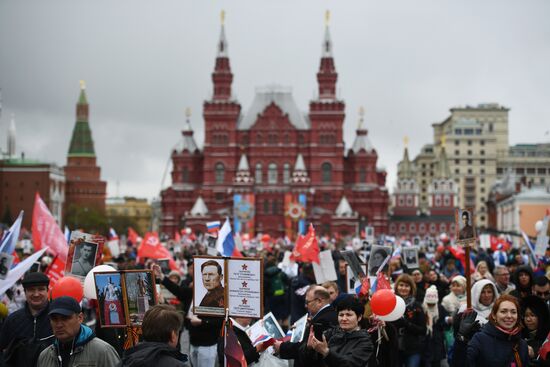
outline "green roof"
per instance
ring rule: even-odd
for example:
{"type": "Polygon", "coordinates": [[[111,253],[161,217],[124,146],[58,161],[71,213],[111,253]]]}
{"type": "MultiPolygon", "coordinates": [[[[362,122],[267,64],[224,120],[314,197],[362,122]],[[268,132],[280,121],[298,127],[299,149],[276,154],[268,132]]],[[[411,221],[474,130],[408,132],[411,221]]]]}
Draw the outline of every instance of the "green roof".
{"type": "Polygon", "coordinates": [[[91,134],[91,130],[87,121],[77,121],[74,128],[70,144],[68,155],[70,157],[95,157],[95,153],[93,141],[91,134]]]}
{"type": "Polygon", "coordinates": [[[48,163],[36,160],[31,159],[13,158],[9,158],[11,159],[7,159],[0,161],[5,165],[35,165],[48,164],[48,163]]]}
{"type": "Polygon", "coordinates": [[[82,87],[78,103],[79,104],[81,105],[88,104],[86,95],[84,87],[83,89],[82,87]]]}

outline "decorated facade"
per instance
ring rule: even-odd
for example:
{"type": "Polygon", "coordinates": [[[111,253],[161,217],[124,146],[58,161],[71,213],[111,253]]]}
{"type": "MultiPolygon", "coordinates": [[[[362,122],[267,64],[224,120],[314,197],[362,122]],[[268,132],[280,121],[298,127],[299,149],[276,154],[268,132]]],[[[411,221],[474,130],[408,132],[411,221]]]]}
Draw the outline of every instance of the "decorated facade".
{"type": "Polygon", "coordinates": [[[277,87],[258,88],[251,106],[245,112],[232,93],[232,75],[224,26],[222,23],[213,75],[213,97],[204,102],[203,111],[205,138],[202,150],[196,145],[188,118],[185,126],[180,146],[172,152],[172,185],[161,192],[162,202],[161,231],[171,235],[185,226],[204,232],[206,221],[232,218],[235,231],[249,234],[266,233],[277,237],[287,235],[290,239],[305,231],[309,222],[313,223],[319,234],[357,234],[366,226],[374,226],[376,233],[387,233],[388,192],[385,186],[386,172],[377,168],[377,153],[370,141],[361,114],[360,121],[352,147],[346,151],[343,139],[343,128],[345,120],[345,102],[336,96],[337,73],[333,55],[333,46],[328,25],[325,29],[320,64],[317,74],[318,96],[309,103],[309,112],[300,111],[289,88],[277,87]]]}

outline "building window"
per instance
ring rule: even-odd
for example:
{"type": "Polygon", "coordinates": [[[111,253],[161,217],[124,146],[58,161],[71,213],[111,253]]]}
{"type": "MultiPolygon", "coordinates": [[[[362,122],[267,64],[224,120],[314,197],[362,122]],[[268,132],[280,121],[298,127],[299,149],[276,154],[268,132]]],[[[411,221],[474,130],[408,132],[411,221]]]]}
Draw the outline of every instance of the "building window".
{"type": "Polygon", "coordinates": [[[468,150],[467,153],[468,155],[472,155],[472,150],[468,150]]]}
{"type": "Polygon", "coordinates": [[[391,234],[395,233],[396,229],[396,228],[395,224],[391,224],[390,227],[390,233],[393,233],[391,234]]]}
{"type": "Polygon", "coordinates": [[[503,173],[503,169],[501,168],[497,168],[496,171],[498,175],[499,173],[499,175],[503,173]]]}
{"type": "Polygon", "coordinates": [[[527,174],[535,174],[535,168],[527,168],[527,174]]]}
{"type": "Polygon", "coordinates": [[[485,151],[484,150],[480,150],[480,155],[485,155],[485,151]]]}
{"type": "Polygon", "coordinates": [[[225,170],[223,163],[220,162],[215,165],[215,182],[218,184],[220,184],[224,182],[225,170]]]}
{"type": "Polygon", "coordinates": [[[537,171],[539,175],[545,175],[546,173],[546,169],[544,168],[538,168],[537,171]]]}
{"type": "Polygon", "coordinates": [[[324,203],[330,203],[331,199],[331,194],[329,193],[323,193],[323,199],[324,203]]]}
{"type": "Polygon", "coordinates": [[[403,206],[404,204],[404,200],[402,196],[399,196],[398,202],[399,206],[403,206]]]}
{"type": "Polygon", "coordinates": [[[332,167],[330,163],[326,162],[324,163],[323,163],[321,167],[322,173],[322,182],[325,183],[331,183],[332,179],[332,167]]]}
{"type": "Polygon", "coordinates": [[[264,214],[268,214],[269,212],[269,202],[267,199],[263,201],[263,208],[264,214]]]}
{"type": "Polygon", "coordinates": [[[406,228],[405,224],[401,224],[399,229],[401,233],[402,233],[406,232],[406,228]]]}
{"type": "Polygon", "coordinates": [[[435,205],[436,207],[440,207],[441,205],[441,198],[438,194],[435,198],[435,205]]]}
{"type": "Polygon", "coordinates": [[[269,134],[268,137],[268,143],[271,145],[276,145],[278,141],[278,136],[275,134],[269,134]]]}
{"type": "Polygon", "coordinates": [[[419,228],[419,232],[424,233],[426,230],[425,224],[423,223],[421,224],[420,224],[419,228]]]}
{"type": "Polygon", "coordinates": [[[255,172],[255,181],[257,184],[261,184],[262,182],[262,165],[261,163],[257,163],[256,165],[255,172]]]}
{"type": "Polygon", "coordinates": [[[480,174],[485,174],[485,169],[483,168],[480,169],[480,174]]]}
{"type": "Polygon", "coordinates": [[[445,223],[441,223],[440,226],[440,232],[442,232],[442,233],[446,232],[446,225],[445,223]]]}
{"type": "Polygon", "coordinates": [[[485,160],[483,159],[481,159],[480,162],[480,164],[485,164],[485,160]]]}
{"type": "Polygon", "coordinates": [[[272,203],[272,214],[277,214],[278,212],[278,202],[277,200],[273,200],[272,203]]]}
{"type": "Polygon", "coordinates": [[[268,167],[268,184],[277,184],[277,179],[278,181],[277,174],[277,165],[274,163],[270,163],[268,167]]]}
{"type": "Polygon", "coordinates": [[[525,170],[523,169],[525,168],[517,168],[516,171],[517,174],[519,174],[523,175],[525,170]]]}
{"type": "Polygon", "coordinates": [[[455,140],[455,146],[459,146],[459,142],[460,144],[459,140],[455,140]]]}
{"type": "Polygon", "coordinates": [[[468,146],[471,146],[472,145],[472,141],[470,140],[467,141],[468,146]]]}
{"type": "Polygon", "coordinates": [[[455,155],[460,155],[460,154],[459,150],[455,150],[455,155]]]}
{"type": "Polygon", "coordinates": [[[462,129],[455,129],[455,135],[462,135],[462,129]]]}
{"type": "Polygon", "coordinates": [[[290,165],[289,163],[285,163],[283,166],[283,182],[286,184],[290,183],[290,165]]]}
{"type": "Polygon", "coordinates": [[[434,223],[431,223],[430,226],[430,232],[434,233],[436,231],[436,227],[434,223]]]}
{"type": "Polygon", "coordinates": [[[360,166],[359,177],[359,182],[361,183],[365,183],[366,181],[366,169],[363,165],[361,168],[360,166]]]}
{"type": "Polygon", "coordinates": [[[450,197],[447,195],[445,195],[444,198],[444,204],[446,207],[450,206],[450,197]]]}
{"type": "Polygon", "coordinates": [[[460,174],[460,169],[458,168],[455,169],[455,174],[460,174]]]}
{"type": "Polygon", "coordinates": [[[472,129],[464,129],[464,135],[472,135],[474,134],[474,130],[472,129]]]}
{"type": "Polygon", "coordinates": [[[184,182],[184,183],[189,181],[189,171],[187,167],[183,167],[182,172],[182,182],[184,182]]]}
{"type": "Polygon", "coordinates": [[[299,134],[298,137],[298,145],[302,146],[303,145],[305,144],[305,138],[303,134],[299,134]]]}
{"type": "Polygon", "coordinates": [[[470,166],[472,164],[472,160],[470,159],[468,159],[467,162],[470,166]]]}
{"type": "Polygon", "coordinates": [[[410,224],[409,227],[409,229],[411,233],[415,233],[416,231],[416,225],[414,224],[410,224]]]}
{"type": "Polygon", "coordinates": [[[256,136],[256,143],[259,145],[263,143],[262,135],[259,132],[256,136]]]}
{"type": "Polygon", "coordinates": [[[413,201],[411,197],[409,196],[408,195],[406,202],[407,200],[407,206],[411,207],[412,205],[413,207],[413,201]]]}
{"type": "Polygon", "coordinates": [[[480,145],[483,146],[485,145],[485,141],[484,140],[480,140],[480,145]]]}
{"type": "Polygon", "coordinates": [[[493,124],[494,123],[489,123],[489,132],[493,132],[494,127],[493,124]]]}
{"type": "Polygon", "coordinates": [[[458,164],[456,165],[460,164],[460,160],[458,159],[456,159],[455,162],[455,164],[458,164]]]}
{"type": "Polygon", "coordinates": [[[468,174],[472,174],[472,169],[468,169],[468,174]]]}
{"type": "Polygon", "coordinates": [[[224,194],[222,193],[217,193],[216,192],[215,197],[216,202],[220,203],[224,201],[224,194]]]}

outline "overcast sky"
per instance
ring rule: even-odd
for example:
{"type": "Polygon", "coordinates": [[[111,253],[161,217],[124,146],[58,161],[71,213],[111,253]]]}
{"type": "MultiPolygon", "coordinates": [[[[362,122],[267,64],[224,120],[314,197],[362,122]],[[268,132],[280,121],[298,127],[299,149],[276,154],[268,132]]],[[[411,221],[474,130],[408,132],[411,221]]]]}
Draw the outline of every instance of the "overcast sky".
{"type": "MultiPolygon", "coordinates": [[[[410,154],[415,157],[422,145],[433,141],[432,123],[444,120],[453,106],[495,102],[510,108],[509,127],[511,144],[549,142],[550,123],[550,1],[484,0],[391,0],[387,1],[357,0],[235,0],[231,1],[179,0],[96,0],[92,1],[58,0],[0,0],[0,86],[3,98],[3,111],[0,120],[0,149],[6,150],[6,134],[11,113],[15,113],[17,129],[17,151],[29,157],[64,165],[75,120],[75,106],[79,92],[79,80],[86,80],[90,110],[90,122],[102,178],[108,182],[108,196],[119,194],[150,198],[159,194],[163,174],[172,148],[180,140],[187,106],[193,110],[192,123],[198,145],[203,146],[202,103],[213,93],[211,80],[220,28],[220,10],[226,10],[226,31],[234,80],[233,92],[246,112],[251,104],[256,87],[274,83],[291,87],[298,106],[305,112],[317,88],[315,76],[319,66],[325,10],[331,9],[330,25],[337,71],[339,96],[346,102],[345,139],[347,149],[352,144],[357,124],[359,107],[364,105],[366,127],[379,156],[378,165],[388,170],[388,188],[394,189],[397,162],[402,158],[404,135],[410,136],[410,154]]],[[[169,174],[164,186],[171,184],[169,174]]]]}

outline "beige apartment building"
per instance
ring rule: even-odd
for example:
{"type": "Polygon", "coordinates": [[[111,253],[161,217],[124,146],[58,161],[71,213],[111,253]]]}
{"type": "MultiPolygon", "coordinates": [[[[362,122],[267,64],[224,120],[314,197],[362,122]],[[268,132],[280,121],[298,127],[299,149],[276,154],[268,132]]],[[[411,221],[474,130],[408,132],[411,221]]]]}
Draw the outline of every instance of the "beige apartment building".
{"type": "Polygon", "coordinates": [[[118,234],[125,233],[128,225],[133,226],[136,231],[141,235],[151,230],[152,208],[147,199],[143,199],[131,197],[125,197],[123,198],[116,197],[106,199],[106,210],[108,218],[113,227],[116,223],[120,227],[122,227],[123,232],[118,234]]]}

